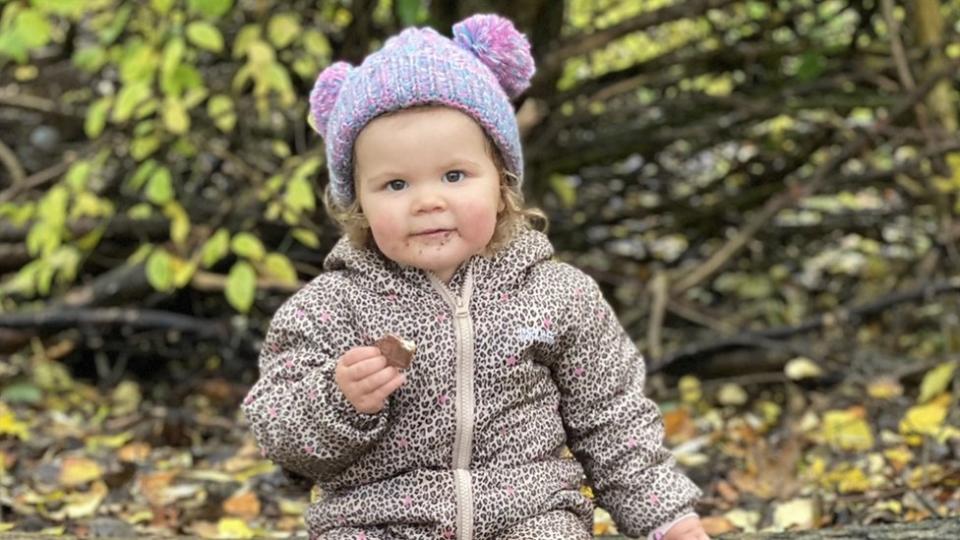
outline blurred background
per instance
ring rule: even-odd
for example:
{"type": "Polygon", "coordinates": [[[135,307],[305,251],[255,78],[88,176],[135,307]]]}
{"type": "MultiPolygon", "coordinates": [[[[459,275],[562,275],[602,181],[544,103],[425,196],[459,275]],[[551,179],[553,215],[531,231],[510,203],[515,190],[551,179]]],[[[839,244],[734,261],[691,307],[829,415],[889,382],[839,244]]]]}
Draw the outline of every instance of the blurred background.
{"type": "MultiPolygon", "coordinates": [[[[649,392],[665,412],[668,443],[706,494],[700,509],[711,533],[897,522],[960,515],[960,369],[960,133],[958,127],[960,0],[469,0],[441,2],[424,0],[0,0],[0,531],[42,531],[83,536],[121,536],[145,532],[236,538],[301,531],[308,490],[261,459],[237,406],[256,374],[256,355],[270,316],[285,298],[317,274],[338,233],[318,204],[326,176],[322,144],[307,123],[307,96],[318,71],[338,58],[356,63],[406,25],[431,25],[448,36],[453,23],[474,12],[497,12],[514,20],[530,39],[538,69],[531,88],[516,104],[525,147],[527,200],[547,211],[558,255],[596,278],[649,363],[649,392]]],[[[607,515],[597,510],[596,534],[616,533],[607,515]]]]}

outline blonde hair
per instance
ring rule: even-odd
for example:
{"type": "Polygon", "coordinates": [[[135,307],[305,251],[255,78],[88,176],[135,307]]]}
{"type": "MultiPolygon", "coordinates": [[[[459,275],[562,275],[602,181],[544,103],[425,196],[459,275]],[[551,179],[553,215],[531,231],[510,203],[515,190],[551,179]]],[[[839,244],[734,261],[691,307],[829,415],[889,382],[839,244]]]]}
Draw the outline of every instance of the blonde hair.
{"type": "MultiPolygon", "coordinates": [[[[499,151],[486,134],[484,134],[487,149],[500,175],[500,194],[504,209],[498,212],[494,232],[482,255],[491,256],[508,244],[515,234],[527,227],[546,232],[549,226],[549,220],[543,211],[535,207],[528,207],[520,190],[518,176],[505,168],[504,161],[499,151]]],[[[378,249],[373,239],[368,222],[362,211],[357,193],[356,183],[354,180],[354,199],[346,209],[333,202],[329,183],[323,193],[323,202],[325,210],[355,247],[378,249]]]]}

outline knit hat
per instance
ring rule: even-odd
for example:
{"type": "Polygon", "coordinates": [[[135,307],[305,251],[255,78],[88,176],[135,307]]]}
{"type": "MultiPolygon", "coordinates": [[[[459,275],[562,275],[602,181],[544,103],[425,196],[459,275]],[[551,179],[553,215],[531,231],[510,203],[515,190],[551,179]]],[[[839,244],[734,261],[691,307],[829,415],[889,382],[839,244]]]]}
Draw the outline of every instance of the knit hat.
{"type": "Polygon", "coordinates": [[[346,208],[355,198],[352,157],[354,143],[361,130],[373,119],[385,113],[420,105],[448,106],[469,115],[483,128],[502,154],[507,169],[522,179],[523,161],[518,128],[510,100],[523,92],[529,85],[535,69],[529,43],[510,21],[497,15],[473,15],[453,26],[453,40],[449,39],[430,28],[410,28],[387,40],[382,48],[366,57],[360,66],[355,67],[343,61],[332,64],[319,74],[310,96],[310,122],[325,141],[331,192],[334,204],[346,208]]]}

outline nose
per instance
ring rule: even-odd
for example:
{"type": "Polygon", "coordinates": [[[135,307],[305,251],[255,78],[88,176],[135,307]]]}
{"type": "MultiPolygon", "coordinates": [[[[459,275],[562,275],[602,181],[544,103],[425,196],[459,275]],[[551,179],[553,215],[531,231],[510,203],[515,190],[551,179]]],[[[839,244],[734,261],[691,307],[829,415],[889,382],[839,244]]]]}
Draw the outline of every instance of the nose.
{"type": "Polygon", "coordinates": [[[419,214],[432,212],[446,208],[446,202],[439,190],[432,187],[423,186],[416,190],[415,198],[413,208],[415,214],[419,214]]]}

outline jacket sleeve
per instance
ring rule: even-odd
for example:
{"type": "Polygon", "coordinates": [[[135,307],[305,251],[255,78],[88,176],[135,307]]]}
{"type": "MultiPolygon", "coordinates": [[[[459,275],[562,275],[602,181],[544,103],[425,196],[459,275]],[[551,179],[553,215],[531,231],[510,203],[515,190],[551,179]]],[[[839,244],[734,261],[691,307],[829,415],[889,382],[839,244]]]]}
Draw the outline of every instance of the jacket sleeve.
{"type": "Polygon", "coordinates": [[[592,278],[576,270],[578,277],[573,295],[569,321],[559,338],[554,375],[561,393],[561,411],[571,451],[582,464],[597,497],[598,504],[610,512],[621,533],[631,536],[645,536],[655,529],[691,512],[700,492],[690,479],[674,469],[675,461],[670,451],[663,446],[664,426],[658,406],[644,395],[645,371],[644,361],[592,278]]]}
{"type": "Polygon", "coordinates": [[[334,380],[334,369],[340,356],[349,349],[362,343],[360,336],[353,323],[352,312],[336,299],[333,287],[316,279],[285,302],[273,317],[259,357],[259,377],[243,401],[242,408],[263,454],[281,467],[316,482],[330,481],[346,468],[382,435],[386,427],[389,405],[375,415],[358,413],[341,392],[334,380]]]}

